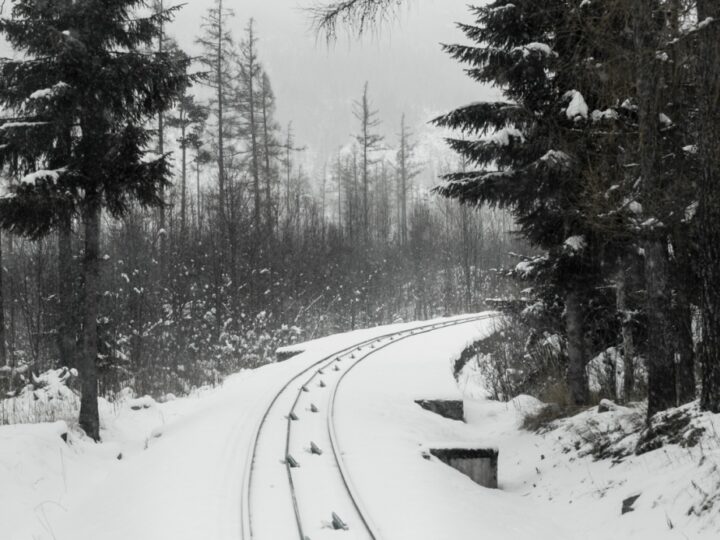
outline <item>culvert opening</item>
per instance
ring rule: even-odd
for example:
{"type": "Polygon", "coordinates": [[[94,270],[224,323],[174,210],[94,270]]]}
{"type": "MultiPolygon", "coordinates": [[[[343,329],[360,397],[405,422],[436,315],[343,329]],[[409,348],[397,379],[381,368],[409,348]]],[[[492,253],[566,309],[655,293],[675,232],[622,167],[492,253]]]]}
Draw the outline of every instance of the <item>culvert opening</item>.
{"type": "Polygon", "coordinates": [[[469,477],[478,484],[484,487],[494,489],[498,489],[498,459],[499,453],[497,449],[491,448],[432,448],[428,450],[429,454],[437,458],[444,463],[469,477]]]}
{"type": "Polygon", "coordinates": [[[415,403],[427,410],[448,419],[460,421],[464,421],[464,405],[462,400],[416,400],[415,403]]]}

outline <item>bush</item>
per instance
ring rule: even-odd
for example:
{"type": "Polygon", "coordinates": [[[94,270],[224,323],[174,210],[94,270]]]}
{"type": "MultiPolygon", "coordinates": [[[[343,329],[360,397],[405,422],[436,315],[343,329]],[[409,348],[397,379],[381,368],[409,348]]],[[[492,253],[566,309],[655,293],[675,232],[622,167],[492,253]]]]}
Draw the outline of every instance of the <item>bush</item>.
{"type": "Polygon", "coordinates": [[[505,318],[500,328],[491,337],[475,343],[466,349],[454,364],[456,378],[467,368],[477,371],[490,398],[501,401],[507,401],[520,394],[531,395],[543,401],[552,401],[564,405],[567,401],[567,393],[565,389],[564,376],[567,365],[564,340],[559,336],[548,334],[539,335],[514,317],[505,318]]]}

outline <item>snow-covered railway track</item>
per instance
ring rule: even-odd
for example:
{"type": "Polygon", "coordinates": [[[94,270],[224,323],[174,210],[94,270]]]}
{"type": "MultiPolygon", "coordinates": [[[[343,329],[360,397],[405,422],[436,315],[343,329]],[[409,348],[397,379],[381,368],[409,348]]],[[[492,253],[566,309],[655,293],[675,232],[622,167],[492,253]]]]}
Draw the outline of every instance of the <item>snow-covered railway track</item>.
{"type": "Polygon", "coordinates": [[[291,378],[269,401],[251,439],[252,449],[249,453],[243,483],[241,521],[243,540],[271,540],[297,538],[301,540],[318,540],[332,536],[336,529],[346,529],[345,539],[381,540],[380,532],[366,511],[344,463],[342,450],[337,437],[334,411],[339,386],[350,371],[373,354],[397,342],[419,335],[449,327],[492,318],[496,314],[484,314],[419,326],[408,330],[390,333],[360,342],[320,359],[291,378]]]}

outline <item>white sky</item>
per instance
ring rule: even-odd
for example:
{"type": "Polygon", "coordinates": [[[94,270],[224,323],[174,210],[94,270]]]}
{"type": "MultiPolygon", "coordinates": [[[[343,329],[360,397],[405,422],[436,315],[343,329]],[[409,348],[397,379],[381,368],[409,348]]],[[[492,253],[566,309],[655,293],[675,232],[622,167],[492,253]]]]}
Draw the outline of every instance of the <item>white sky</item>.
{"type": "MultiPolygon", "coordinates": [[[[329,47],[311,31],[308,15],[302,8],[313,4],[316,0],[230,0],[227,6],[235,11],[234,26],[239,36],[251,16],[256,20],[261,58],[271,77],[278,103],[278,120],[284,125],[293,120],[298,142],[311,148],[307,158],[328,156],[348,140],[355,127],[351,103],[360,96],[365,81],[369,81],[371,98],[383,121],[382,129],[390,144],[394,144],[403,111],[407,114],[409,123],[416,132],[421,132],[430,118],[465,103],[490,98],[494,93],[471,81],[464,73],[461,66],[440,50],[439,42],[460,42],[464,36],[455,26],[456,21],[471,22],[471,16],[467,8],[468,0],[410,0],[396,22],[384,28],[380,36],[365,38],[362,43],[341,36],[334,46],[329,47]]],[[[192,51],[202,15],[213,0],[191,0],[179,15],[172,31],[183,48],[192,51]]]]}
{"type": "MultiPolygon", "coordinates": [[[[465,74],[462,67],[440,50],[440,42],[461,42],[464,36],[455,26],[456,21],[473,22],[467,6],[473,0],[407,0],[396,21],[385,26],[379,35],[366,37],[362,42],[341,35],[336,44],[329,46],[311,30],[309,16],[303,8],[328,0],[226,0],[226,5],[235,12],[232,31],[240,38],[249,18],[255,18],[261,59],[271,77],[278,103],[278,121],[284,126],[293,121],[297,144],[309,147],[303,161],[319,164],[348,142],[356,127],[352,112],[352,102],[360,97],[365,81],[369,82],[371,99],[383,122],[381,129],[389,145],[395,145],[402,113],[406,113],[409,126],[418,135],[428,130],[427,121],[437,115],[469,102],[493,98],[497,93],[473,82],[465,74]]],[[[200,32],[201,18],[214,0],[166,0],[166,4],[187,2],[169,31],[184,49],[192,54],[198,52],[194,40],[200,32]]],[[[10,54],[7,45],[0,40],[0,54],[10,54]]],[[[7,1],[4,12],[6,16],[12,3],[7,1]]]]}

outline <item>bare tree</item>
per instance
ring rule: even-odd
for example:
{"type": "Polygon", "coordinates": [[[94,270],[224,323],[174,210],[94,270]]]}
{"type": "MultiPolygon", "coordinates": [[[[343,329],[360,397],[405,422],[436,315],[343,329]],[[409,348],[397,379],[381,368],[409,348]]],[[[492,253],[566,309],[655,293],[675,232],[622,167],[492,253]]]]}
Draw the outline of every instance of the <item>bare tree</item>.
{"type": "Polygon", "coordinates": [[[378,117],[379,113],[377,110],[373,110],[369,99],[368,90],[368,83],[366,82],[361,100],[355,102],[353,114],[360,123],[360,133],[355,136],[360,148],[361,156],[362,208],[362,226],[366,239],[369,233],[368,227],[369,223],[370,168],[374,161],[371,155],[380,148],[380,144],[383,140],[383,137],[374,131],[381,123],[378,117]]]}

